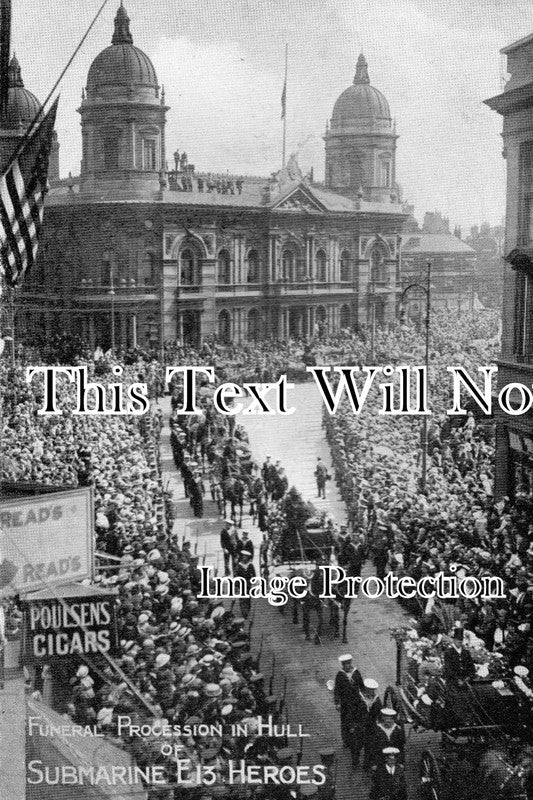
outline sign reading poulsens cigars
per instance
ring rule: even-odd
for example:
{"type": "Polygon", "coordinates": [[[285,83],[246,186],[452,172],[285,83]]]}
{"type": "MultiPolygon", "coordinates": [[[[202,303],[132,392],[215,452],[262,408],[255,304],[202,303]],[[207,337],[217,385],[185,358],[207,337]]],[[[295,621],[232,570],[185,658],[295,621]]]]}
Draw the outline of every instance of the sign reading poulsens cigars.
{"type": "Polygon", "coordinates": [[[75,596],[69,596],[67,586],[58,591],[58,597],[42,597],[52,592],[41,592],[23,601],[23,648],[26,662],[31,662],[76,656],[91,655],[102,652],[111,654],[116,651],[118,644],[115,595],[75,585],[71,587],[75,596]],[[82,588],[86,590],[87,594],[79,594],[82,588]]]}
{"type": "Polygon", "coordinates": [[[48,493],[21,499],[8,500],[0,502],[0,597],[18,593],[23,594],[91,576],[93,559],[93,514],[90,488],[79,488],[74,490],[48,493]]]}

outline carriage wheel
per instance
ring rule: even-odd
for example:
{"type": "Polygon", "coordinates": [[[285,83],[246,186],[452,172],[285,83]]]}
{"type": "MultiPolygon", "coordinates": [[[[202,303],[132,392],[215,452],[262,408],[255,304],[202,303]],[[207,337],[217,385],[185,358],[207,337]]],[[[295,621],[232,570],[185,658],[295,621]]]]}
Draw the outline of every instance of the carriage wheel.
{"type": "Polygon", "coordinates": [[[436,758],[434,754],[431,750],[424,750],[421,756],[419,771],[420,781],[419,787],[421,800],[439,800],[441,797],[442,783],[441,772],[436,758]]]}

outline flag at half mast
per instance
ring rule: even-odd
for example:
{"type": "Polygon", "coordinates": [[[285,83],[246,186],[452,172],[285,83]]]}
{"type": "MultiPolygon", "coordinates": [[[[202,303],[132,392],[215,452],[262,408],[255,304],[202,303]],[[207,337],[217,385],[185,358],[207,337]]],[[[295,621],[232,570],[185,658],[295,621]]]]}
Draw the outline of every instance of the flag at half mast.
{"type": "Polygon", "coordinates": [[[286,43],[285,50],[285,69],[284,82],[281,99],[281,118],[282,120],[286,119],[286,112],[287,90],[287,77],[288,55],[288,46],[286,43]]]}
{"type": "Polygon", "coordinates": [[[48,169],[50,152],[58,102],[58,97],[47,113],[26,135],[14,158],[0,179],[0,262],[7,284],[11,287],[19,286],[26,273],[35,262],[44,212],[44,201],[48,188],[48,169]]]}

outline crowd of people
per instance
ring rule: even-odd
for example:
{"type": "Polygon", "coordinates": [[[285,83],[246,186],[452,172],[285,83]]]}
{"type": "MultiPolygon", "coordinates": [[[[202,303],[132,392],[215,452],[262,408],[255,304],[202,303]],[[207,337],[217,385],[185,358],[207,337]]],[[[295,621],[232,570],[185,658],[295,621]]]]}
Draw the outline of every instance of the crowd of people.
{"type": "MultiPolygon", "coordinates": [[[[387,569],[416,579],[441,572],[475,576],[496,575],[505,582],[506,599],[456,601],[453,616],[482,638],[488,646],[505,652],[511,666],[521,664],[533,669],[533,652],[529,618],[533,609],[533,525],[531,488],[519,485],[513,501],[506,497],[496,502],[493,496],[495,437],[493,422],[473,413],[453,419],[444,412],[451,407],[450,382],[442,379],[448,365],[462,365],[474,375],[479,364],[490,364],[496,359],[496,316],[491,313],[464,318],[460,322],[439,316],[432,325],[429,381],[434,414],[428,428],[426,491],[419,491],[422,474],[420,417],[388,417],[377,414],[379,398],[375,396],[371,407],[356,418],[346,402],[334,416],[325,415],[324,421],[340,488],[353,526],[368,537],[377,574],[382,576],[387,569]]],[[[423,363],[423,338],[411,328],[405,327],[393,334],[380,330],[375,339],[377,363],[423,363]]],[[[424,616],[427,625],[442,629],[435,606],[414,601],[404,601],[412,613],[424,616]]]]}
{"type": "MultiPolygon", "coordinates": [[[[32,684],[34,695],[51,703],[75,724],[95,726],[115,743],[129,751],[139,766],[165,764],[170,789],[149,788],[150,798],[181,796],[183,786],[176,786],[176,760],[162,755],[159,730],[170,723],[186,732],[171,739],[190,762],[192,775],[197,765],[215,769],[221,782],[229,759],[252,758],[267,764],[288,763],[294,754],[283,753],[284,739],[254,735],[254,722],[260,714],[277,720],[283,711],[283,697],[272,694],[272,684],[265,679],[251,641],[250,603],[241,602],[241,617],[220,600],[197,600],[199,587],[198,556],[189,540],[178,541],[172,530],[173,506],[170,493],[162,488],[159,441],[163,419],[155,403],[149,414],[137,418],[126,416],[87,416],[68,413],[74,402],[67,383],[58,382],[58,403],[65,412],[62,416],[40,417],[36,413],[42,402],[42,387],[38,381],[27,385],[22,364],[15,367],[4,366],[2,481],[62,486],[92,486],[94,494],[95,547],[98,557],[95,586],[117,592],[120,648],[114,664],[101,657],[88,657],[82,662],[73,659],[37,668],[32,684]],[[127,729],[118,734],[117,719],[128,715],[133,722],[153,725],[154,737],[129,736],[127,729]],[[234,722],[249,726],[250,736],[236,737],[231,733],[234,722]],[[203,726],[212,726],[214,735],[187,733],[203,726]]],[[[232,419],[215,414],[208,390],[201,397],[202,413],[194,418],[172,414],[172,452],[195,514],[200,517],[204,477],[213,472],[217,487],[237,475],[246,475],[262,484],[261,470],[252,460],[244,431],[232,419]]],[[[246,535],[235,535],[237,508],[222,497],[220,509],[229,519],[231,571],[245,574],[250,568],[254,548],[246,535]]],[[[123,365],[123,381],[147,379],[153,398],[159,394],[161,371],[155,362],[140,359],[123,365]]],[[[20,609],[14,597],[7,603],[7,629],[12,633],[20,629],[20,609]]],[[[89,363],[91,377],[111,381],[110,365],[98,360],[89,363]]],[[[180,387],[170,386],[173,404],[179,405],[180,387]]],[[[255,498],[256,514],[262,503],[259,490],[255,498]]]]}
{"type": "MultiPolygon", "coordinates": [[[[37,417],[43,388],[25,383],[22,364],[14,368],[3,365],[2,480],[66,486],[90,485],[94,488],[96,550],[119,560],[115,568],[103,559],[95,583],[118,591],[120,638],[119,672],[98,659],[59,667],[62,685],[69,688],[61,702],[61,711],[76,723],[95,725],[132,753],[138,764],[159,763],[162,759],[159,737],[143,739],[116,733],[119,714],[156,725],[223,725],[223,734],[210,737],[178,736],[176,743],[193,763],[210,764],[222,775],[228,758],[240,757],[245,747],[267,764],[283,757],[270,739],[229,736],[228,723],[249,720],[258,714],[281,714],[283,703],[268,690],[250,638],[250,605],[242,604],[239,616],[216,600],[198,601],[198,558],[189,541],[179,541],[172,531],[173,504],[161,481],[159,438],[163,420],[156,404],[143,418],[72,415],[37,417]]],[[[496,317],[488,314],[452,322],[439,315],[432,325],[430,381],[434,415],[428,429],[427,490],[420,493],[420,419],[378,416],[375,405],[356,418],[346,403],[324,421],[339,487],[346,503],[351,534],[359,549],[363,536],[379,575],[389,570],[416,578],[455,566],[469,575],[495,574],[506,580],[507,600],[454,603],[453,618],[484,640],[489,649],[502,652],[511,667],[533,668],[530,628],[533,598],[533,527],[527,487],[519,487],[515,499],[493,500],[494,431],[491,423],[470,415],[452,424],[443,410],[450,405],[445,384],[437,380],[437,372],[449,364],[462,364],[472,370],[495,359],[496,317]]],[[[172,414],[171,450],[196,518],[202,519],[206,481],[221,514],[221,572],[248,575],[254,550],[247,536],[237,536],[236,526],[245,499],[260,529],[268,534],[270,506],[287,495],[288,485],[281,465],[266,461],[261,467],[253,462],[244,431],[231,418],[215,414],[208,386],[200,393],[202,412],[195,419],[172,414]]],[[[165,346],[165,364],[214,365],[218,380],[268,380],[301,368],[306,349],[304,342],[292,341],[225,347],[212,340],[197,349],[169,342],[165,346]]],[[[364,752],[364,765],[375,767],[375,789],[396,775],[401,799],[403,745],[387,745],[397,752],[384,753],[380,730],[396,724],[390,712],[372,717],[372,737],[355,734],[353,713],[348,734],[341,689],[335,689],[341,712],[341,729],[355,766],[364,752]]],[[[123,381],[147,380],[153,401],[170,389],[174,409],[179,407],[179,386],[165,387],[163,365],[149,353],[130,352],[97,359],[80,350],[78,363],[88,364],[92,375],[112,381],[110,369],[113,358],[124,366],[123,381]]],[[[423,338],[415,329],[407,326],[375,332],[375,363],[423,363],[423,338]]],[[[344,331],[312,342],[316,363],[369,364],[370,340],[364,333],[344,331]]],[[[447,632],[437,607],[408,604],[426,632],[447,632]]],[[[358,707],[364,717],[378,688],[360,679],[358,707]]],[[[319,461],[315,476],[319,493],[325,494],[327,472],[319,461]]],[[[44,692],[45,670],[35,679],[34,690],[44,692]]],[[[67,386],[59,388],[64,406],[68,406],[67,386]]],[[[16,604],[11,606],[11,624],[18,614],[16,604]]]]}

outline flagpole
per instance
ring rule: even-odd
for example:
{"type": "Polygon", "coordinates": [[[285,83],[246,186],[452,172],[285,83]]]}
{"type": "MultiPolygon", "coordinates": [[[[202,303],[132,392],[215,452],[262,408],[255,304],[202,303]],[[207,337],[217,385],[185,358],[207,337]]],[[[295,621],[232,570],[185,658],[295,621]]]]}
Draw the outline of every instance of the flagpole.
{"type": "Polygon", "coordinates": [[[282,149],[282,168],[286,167],[285,166],[286,160],[286,121],[287,117],[286,110],[286,95],[287,83],[288,61],[288,45],[286,42],[285,51],[285,65],[284,88],[284,97],[283,120],[283,126],[282,149]]]}

